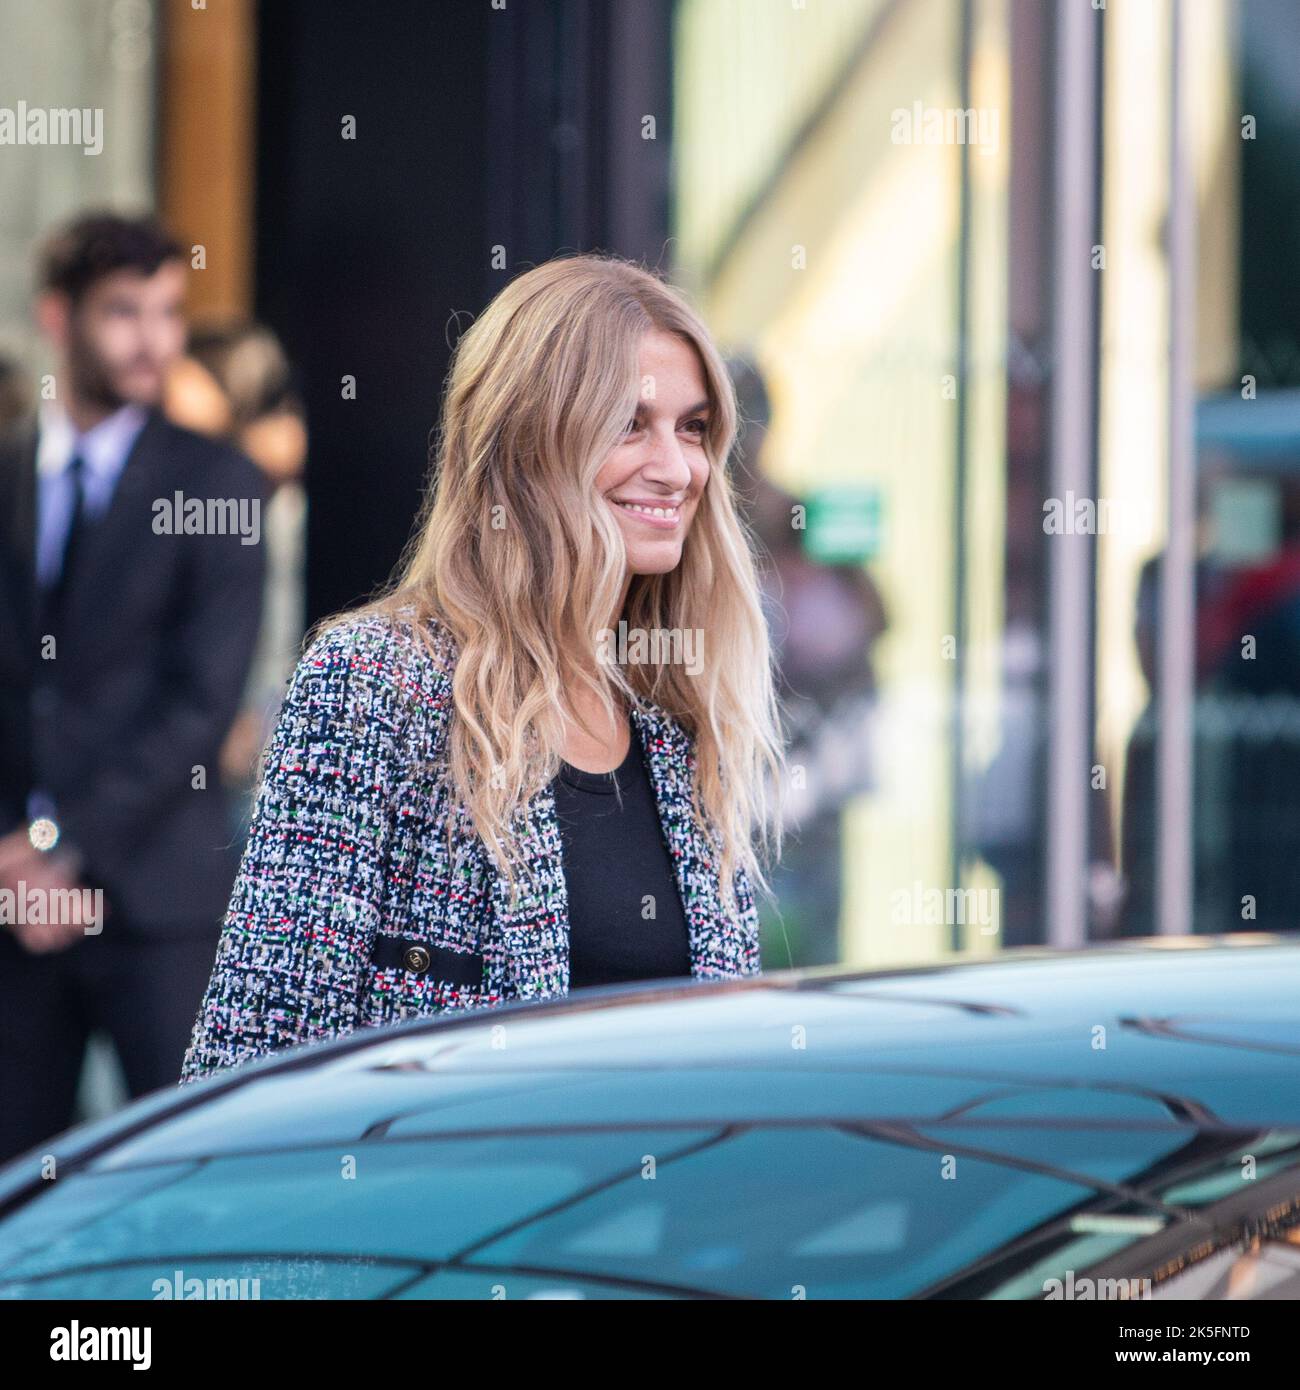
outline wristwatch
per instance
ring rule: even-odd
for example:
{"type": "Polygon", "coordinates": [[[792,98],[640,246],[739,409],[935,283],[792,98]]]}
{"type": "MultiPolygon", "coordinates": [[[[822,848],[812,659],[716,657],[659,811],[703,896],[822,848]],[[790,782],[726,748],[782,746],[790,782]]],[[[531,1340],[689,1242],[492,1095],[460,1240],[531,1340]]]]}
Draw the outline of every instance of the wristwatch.
{"type": "Polygon", "coordinates": [[[27,836],[30,844],[41,853],[48,854],[58,853],[60,860],[64,861],[72,878],[79,877],[84,859],[75,847],[64,839],[53,803],[47,796],[35,792],[29,800],[28,811],[27,836]]]}

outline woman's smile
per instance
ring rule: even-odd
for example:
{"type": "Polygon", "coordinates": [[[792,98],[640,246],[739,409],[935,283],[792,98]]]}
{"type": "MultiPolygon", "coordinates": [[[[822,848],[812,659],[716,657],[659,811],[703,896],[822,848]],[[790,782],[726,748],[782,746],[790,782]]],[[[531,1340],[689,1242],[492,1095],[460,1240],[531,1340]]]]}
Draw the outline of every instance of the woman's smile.
{"type": "Polygon", "coordinates": [[[641,522],[658,529],[675,530],[681,523],[681,503],[668,504],[645,501],[633,501],[622,499],[611,499],[617,507],[631,515],[641,522]]]}

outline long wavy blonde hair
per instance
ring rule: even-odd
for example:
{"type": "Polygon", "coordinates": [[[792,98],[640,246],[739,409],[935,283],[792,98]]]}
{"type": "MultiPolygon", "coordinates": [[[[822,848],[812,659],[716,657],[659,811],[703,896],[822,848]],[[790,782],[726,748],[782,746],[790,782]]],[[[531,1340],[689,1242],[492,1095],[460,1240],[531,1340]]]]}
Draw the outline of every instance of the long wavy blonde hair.
{"type": "Polygon", "coordinates": [[[577,722],[568,693],[586,686],[613,719],[616,697],[647,699],[674,718],[695,741],[694,807],[697,826],[715,842],[724,896],[734,905],[733,870],[742,864],[755,887],[771,891],[765,869],[780,852],[784,758],[766,622],[760,605],[756,552],[738,517],[726,466],[737,428],[735,395],[727,369],[697,313],[677,290],[640,265],[613,256],[579,255],[546,262],[511,281],[457,342],[448,378],[428,491],[415,535],[385,592],[365,605],[327,620],[316,631],[365,614],[414,615],[416,630],[434,654],[437,623],[455,644],[448,770],[458,799],[515,894],[517,870],[529,873],[512,831],[515,814],[559,769],[566,717],[577,722]],[[621,616],[630,630],[692,630],[704,633],[702,669],[695,673],[674,662],[619,665],[596,657],[599,632],[608,631],[626,576],[626,554],[619,524],[598,499],[595,478],[637,409],[640,341],[652,327],[679,336],[697,349],[711,406],[704,446],[711,470],[676,568],[669,573],[632,576],[621,616]]]}

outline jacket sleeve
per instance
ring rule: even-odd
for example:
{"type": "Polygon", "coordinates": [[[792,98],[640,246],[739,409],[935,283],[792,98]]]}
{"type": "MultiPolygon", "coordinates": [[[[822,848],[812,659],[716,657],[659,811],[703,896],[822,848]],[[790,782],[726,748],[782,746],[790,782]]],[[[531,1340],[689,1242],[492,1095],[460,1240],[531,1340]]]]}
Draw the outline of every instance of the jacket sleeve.
{"type": "Polygon", "coordinates": [[[742,975],[759,975],[761,970],[760,922],[754,893],[747,873],[743,866],[737,866],[733,880],[735,896],[739,913],[739,922],[745,944],[742,975]]]}
{"type": "Polygon", "coordinates": [[[386,863],[401,817],[410,815],[410,784],[435,756],[450,694],[432,666],[415,658],[412,637],[391,628],[380,618],[334,628],[312,644],[294,671],[264,761],[248,837],[209,981],[182,1066],[182,1084],[277,1049],[340,1035],[356,1028],[375,933],[385,915],[386,863]]]}

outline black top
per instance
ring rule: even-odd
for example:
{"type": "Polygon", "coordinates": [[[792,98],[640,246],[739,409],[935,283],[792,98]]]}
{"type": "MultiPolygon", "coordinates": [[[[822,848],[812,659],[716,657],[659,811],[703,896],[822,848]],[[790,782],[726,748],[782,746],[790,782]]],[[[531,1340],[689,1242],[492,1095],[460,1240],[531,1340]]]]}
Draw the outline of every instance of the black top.
{"type": "Polygon", "coordinates": [[[561,834],[570,923],[570,988],[691,975],[691,958],[688,929],[639,738],[633,728],[628,755],[614,772],[591,773],[564,763],[552,784],[561,834]]]}

